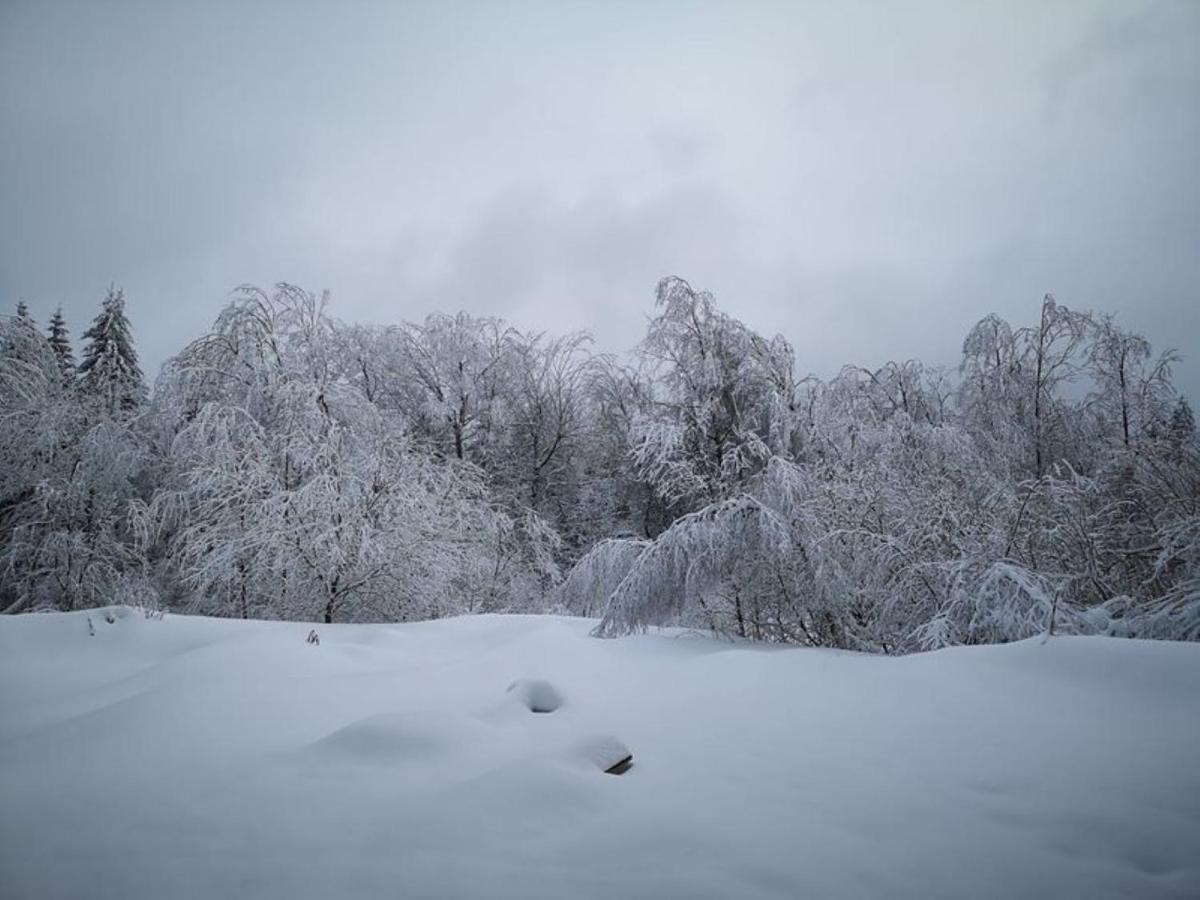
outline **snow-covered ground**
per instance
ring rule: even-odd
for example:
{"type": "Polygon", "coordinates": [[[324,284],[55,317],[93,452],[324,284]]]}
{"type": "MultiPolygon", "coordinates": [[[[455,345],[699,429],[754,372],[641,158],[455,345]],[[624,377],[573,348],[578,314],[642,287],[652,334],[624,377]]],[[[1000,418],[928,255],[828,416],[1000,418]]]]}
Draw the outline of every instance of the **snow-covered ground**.
{"type": "Polygon", "coordinates": [[[1060,638],[896,658],[740,645],[678,633],[606,641],[588,638],[589,621],[549,617],[476,617],[400,626],[322,626],[319,646],[305,644],[309,624],[243,622],[172,616],[155,621],[121,608],[109,623],[102,614],[63,614],[0,618],[0,895],[6,898],[683,897],[1200,897],[1200,646],[1093,638],[1060,638]],[[601,771],[623,742],[634,754],[634,768],[619,777],[601,771]]]}

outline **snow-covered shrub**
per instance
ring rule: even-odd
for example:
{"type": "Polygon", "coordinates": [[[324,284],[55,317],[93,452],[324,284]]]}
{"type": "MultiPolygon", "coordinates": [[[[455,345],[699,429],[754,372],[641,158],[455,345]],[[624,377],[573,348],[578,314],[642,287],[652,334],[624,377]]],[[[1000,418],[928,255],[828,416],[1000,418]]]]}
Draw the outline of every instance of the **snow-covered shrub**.
{"type": "Polygon", "coordinates": [[[933,617],[916,628],[914,634],[919,645],[926,650],[956,644],[1003,643],[1026,638],[1053,630],[1071,633],[1088,630],[1088,621],[1060,598],[1064,580],[1056,583],[1044,576],[1012,563],[1001,561],[986,563],[965,561],[952,564],[952,575],[947,597],[933,617]]]}
{"type": "Polygon", "coordinates": [[[1126,627],[1136,636],[1177,640],[1200,640],[1200,516],[1193,516],[1171,523],[1161,533],[1162,547],[1155,561],[1156,569],[1160,574],[1172,573],[1169,585],[1165,592],[1128,617],[1129,621],[1126,627]]]}

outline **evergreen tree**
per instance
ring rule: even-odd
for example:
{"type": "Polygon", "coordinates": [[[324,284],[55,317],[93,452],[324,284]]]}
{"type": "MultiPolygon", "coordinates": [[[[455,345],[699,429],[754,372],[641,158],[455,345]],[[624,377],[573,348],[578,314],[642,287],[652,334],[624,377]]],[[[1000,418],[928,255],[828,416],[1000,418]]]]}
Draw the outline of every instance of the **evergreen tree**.
{"type": "Polygon", "coordinates": [[[47,333],[48,341],[54,352],[65,382],[71,381],[75,375],[76,367],[73,351],[68,335],[68,331],[60,306],[50,319],[47,333]]]}
{"type": "Polygon", "coordinates": [[[1182,445],[1194,437],[1196,430],[1194,416],[1190,406],[1182,395],[1178,400],[1170,420],[1169,435],[1171,442],[1176,446],[1182,445]]]}
{"type": "Polygon", "coordinates": [[[109,414],[131,411],[145,401],[147,392],[130,333],[130,326],[124,310],[124,295],[121,289],[110,286],[100,312],[83,336],[88,343],[84,349],[79,371],[84,390],[101,401],[109,414]]]}
{"type": "Polygon", "coordinates": [[[28,309],[24,301],[20,299],[16,306],[16,314],[18,318],[28,321],[32,321],[28,311],[28,309]]]}

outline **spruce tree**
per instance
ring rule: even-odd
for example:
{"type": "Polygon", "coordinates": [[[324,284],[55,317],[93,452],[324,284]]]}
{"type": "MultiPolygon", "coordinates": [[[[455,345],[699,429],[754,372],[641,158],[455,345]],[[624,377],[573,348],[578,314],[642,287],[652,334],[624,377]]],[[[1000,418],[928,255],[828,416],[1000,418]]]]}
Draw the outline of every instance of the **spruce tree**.
{"type": "Polygon", "coordinates": [[[48,341],[54,352],[65,382],[69,382],[74,378],[76,367],[73,351],[68,335],[68,331],[60,306],[50,319],[47,334],[48,341]]]}
{"type": "Polygon", "coordinates": [[[23,300],[19,300],[16,306],[16,313],[17,317],[26,321],[32,321],[31,317],[29,314],[27,306],[23,300]]]}
{"type": "Polygon", "coordinates": [[[1178,447],[1191,440],[1195,434],[1196,428],[1194,416],[1190,406],[1182,395],[1178,400],[1170,421],[1169,430],[1169,437],[1173,444],[1178,447]]]}
{"type": "Polygon", "coordinates": [[[110,286],[100,312],[83,336],[87,342],[79,369],[81,384],[85,391],[99,399],[110,415],[135,410],[146,398],[147,393],[143,377],[132,342],[129,323],[124,310],[124,297],[121,289],[110,286]]]}

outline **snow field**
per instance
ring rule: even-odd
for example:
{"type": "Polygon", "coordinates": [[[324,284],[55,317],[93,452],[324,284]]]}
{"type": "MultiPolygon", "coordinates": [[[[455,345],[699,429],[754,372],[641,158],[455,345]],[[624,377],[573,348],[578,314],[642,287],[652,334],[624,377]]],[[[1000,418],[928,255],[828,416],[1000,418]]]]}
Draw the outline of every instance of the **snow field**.
{"type": "Polygon", "coordinates": [[[0,897],[794,897],[1192,897],[1200,886],[1200,646],[1097,638],[1038,639],[1002,646],[958,648],[899,658],[742,645],[674,631],[616,640],[588,638],[590,619],[480,616],[406,625],[319,626],[320,646],[304,643],[311,624],[168,617],[157,621],[120,607],[109,624],[102,613],[73,613],[0,618],[0,897]],[[602,772],[622,751],[633,753],[634,767],[618,778],[602,772]]]}

